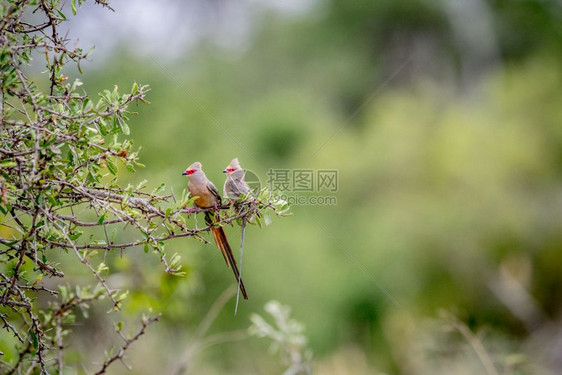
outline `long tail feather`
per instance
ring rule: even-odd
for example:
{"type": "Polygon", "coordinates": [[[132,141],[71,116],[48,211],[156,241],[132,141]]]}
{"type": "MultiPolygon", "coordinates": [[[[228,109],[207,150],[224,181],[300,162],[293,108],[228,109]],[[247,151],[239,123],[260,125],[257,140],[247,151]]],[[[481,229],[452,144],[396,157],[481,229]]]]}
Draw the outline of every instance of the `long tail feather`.
{"type": "MultiPolygon", "coordinates": [[[[214,225],[211,229],[217,246],[221,251],[226,261],[227,267],[232,268],[234,274],[240,290],[243,296],[247,301],[248,297],[237,266],[236,260],[231,249],[224,231],[222,227],[214,227],[214,225]]],[[[205,215],[207,223],[212,225],[212,219],[208,213],[205,215]]]]}
{"type": "Polygon", "coordinates": [[[244,238],[246,222],[244,218],[242,221],[241,230],[241,236],[240,257],[240,275],[239,286],[236,298],[235,312],[235,316],[237,314],[238,304],[239,304],[240,290],[241,278],[243,262],[243,252],[244,238]]]}
{"type": "Polygon", "coordinates": [[[239,285],[239,288],[243,295],[244,299],[248,300],[248,297],[237,266],[236,260],[228,242],[223,228],[219,227],[220,228],[216,228],[218,235],[220,238],[220,245],[221,249],[228,259],[236,279],[239,285]]]}
{"type": "Polygon", "coordinates": [[[213,216],[210,212],[206,212],[205,215],[205,220],[207,224],[212,226],[211,229],[215,242],[217,246],[222,253],[226,263],[227,267],[230,268],[230,264],[226,253],[224,248],[220,245],[221,241],[220,234],[218,230],[216,230],[220,228],[215,228],[213,225],[213,216]]]}
{"type": "Polygon", "coordinates": [[[222,245],[221,247],[222,241],[220,231],[221,228],[217,228],[213,227],[211,230],[213,234],[214,239],[217,246],[222,253],[226,263],[227,267],[230,268],[230,263],[224,247],[222,245]]]}

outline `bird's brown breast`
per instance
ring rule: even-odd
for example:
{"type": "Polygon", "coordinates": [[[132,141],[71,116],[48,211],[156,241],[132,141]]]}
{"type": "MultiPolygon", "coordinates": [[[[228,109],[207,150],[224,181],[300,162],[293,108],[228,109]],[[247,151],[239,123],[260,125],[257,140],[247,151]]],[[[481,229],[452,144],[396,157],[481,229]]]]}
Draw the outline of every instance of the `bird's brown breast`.
{"type": "Polygon", "coordinates": [[[214,206],[214,201],[207,196],[208,197],[203,196],[199,196],[199,198],[194,201],[194,203],[197,207],[202,208],[209,208],[214,206]]]}
{"type": "Polygon", "coordinates": [[[206,185],[200,186],[198,184],[194,184],[190,181],[188,184],[188,190],[191,196],[199,196],[194,202],[195,206],[202,208],[209,208],[213,206],[218,203],[216,197],[207,189],[206,185]]]}

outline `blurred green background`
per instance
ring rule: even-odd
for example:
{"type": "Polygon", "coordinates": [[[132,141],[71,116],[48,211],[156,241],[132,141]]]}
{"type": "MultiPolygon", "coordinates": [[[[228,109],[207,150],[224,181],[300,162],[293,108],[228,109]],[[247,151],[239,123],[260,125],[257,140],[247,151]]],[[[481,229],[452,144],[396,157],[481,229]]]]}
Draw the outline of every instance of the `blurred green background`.
{"type": "MultiPolygon", "coordinates": [[[[499,374],[556,374],[561,367],[562,243],[562,2],[553,0],[439,1],[409,0],[313,1],[289,11],[279,2],[266,8],[261,1],[243,2],[247,29],[235,44],[213,36],[213,31],[229,26],[236,19],[237,5],[225,0],[210,2],[198,1],[200,14],[189,13],[178,1],[156,6],[175,9],[181,15],[167,26],[173,28],[182,16],[198,19],[205,30],[187,49],[174,43],[174,31],[157,40],[160,50],[138,49],[144,40],[106,36],[115,48],[98,55],[80,78],[91,95],[116,84],[126,90],[134,81],[151,85],[150,105],[136,107],[130,130],[146,168],[132,175],[123,168],[119,178],[125,183],[147,179],[153,188],[164,182],[178,195],[187,183],[181,172],[194,161],[201,161],[208,177],[221,187],[225,178],[221,171],[234,156],[265,183],[268,169],[334,169],[338,171],[337,205],[294,205],[291,218],[276,219],[266,228],[249,227],[246,233],[243,275],[250,298],[234,316],[234,298],[220,312],[209,333],[236,331],[248,327],[251,313],[262,313],[265,302],[275,299],[292,308],[292,317],[305,325],[309,348],[314,354],[314,372],[320,374],[485,374],[485,368],[474,346],[479,337],[499,374]],[[476,336],[467,338],[441,310],[454,314],[476,336]]],[[[111,284],[130,290],[131,298],[125,306],[124,319],[131,321],[145,310],[161,311],[164,318],[134,345],[128,359],[137,374],[170,373],[212,304],[233,281],[216,247],[185,239],[167,244],[168,253],[180,252],[187,277],[166,276],[156,257],[137,249],[109,258],[111,284]]],[[[250,338],[214,345],[189,357],[188,374],[281,374],[286,367],[264,339],[250,338]]],[[[112,340],[111,330],[102,324],[111,318],[101,309],[76,326],[73,349],[85,361],[101,353],[102,344],[112,340]]],[[[140,25],[147,35],[169,21],[156,17],[140,25]]],[[[115,17],[134,18],[122,2],[114,2],[115,17]]],[[[239,228],[226,228],[234,248],[238,247],[239,228]]],[[[128,373],[124,367],[116,366],[111,373],[128,373]]]]}

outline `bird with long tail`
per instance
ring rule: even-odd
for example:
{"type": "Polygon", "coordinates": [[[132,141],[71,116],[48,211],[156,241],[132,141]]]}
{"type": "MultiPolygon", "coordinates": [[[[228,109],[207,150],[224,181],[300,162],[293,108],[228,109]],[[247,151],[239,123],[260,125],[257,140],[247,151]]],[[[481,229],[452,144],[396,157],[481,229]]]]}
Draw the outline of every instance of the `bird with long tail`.
{"type": "Polygon", "coordinates": [[[188,182],[187,189],[192,197],[198,196],[194,201],[194,205],[198,208],[204,209],[215,208],[205,212],[205,217],[206,223],[210,226],[216,245],[222,253],[228,267],[232,269],[239,287],[244,299],[248,300],[248,297],[238,269],[236,261],[223,228],[217,224],[219,218],[218,209],[222,204],[221,197],[216,187],[206,176],[202,169],[202,164],[199,162],[195,162],[188,167],[182,174],[188,176],[188,182]]]}
{"type": "MultiPolygon", "coordinates": [[[[235,157],[223,171],[227,176],[226,180],[223,187],[223,194],[227,199],[236,200],[243,196],[251,195],[252,191],[245,181],[245,171],[241,166],[238,159],[235,157]]],[[[240,259],[240,272],[242,272],[242,266],[243,252],[245,229],[247,221],[247,216],[242,217],[241,232],[240,259]]],[[[237,207],[235,202],[235,207],[236,213],[240,213],[241,210],[239,206],[237,207]]],[[[237,298],[235,312],[237,311],[239,295],[237,298]]]]}

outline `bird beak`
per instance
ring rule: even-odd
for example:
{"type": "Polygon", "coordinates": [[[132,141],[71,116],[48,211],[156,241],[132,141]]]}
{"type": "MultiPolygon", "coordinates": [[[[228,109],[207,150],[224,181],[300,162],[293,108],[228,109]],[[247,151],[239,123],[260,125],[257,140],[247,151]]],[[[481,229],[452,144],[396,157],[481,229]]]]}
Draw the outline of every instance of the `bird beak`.
{"type": "Polygon", "coordinates": [[[181,174],[184,175],[188,175],[188,173],[189,172],[185,171],[181,174]]]}
{"type": "Polygon", "coordinates": [[[221,172],[225,173],[228,173],[228,171],[226,169],[221,172]]]}

